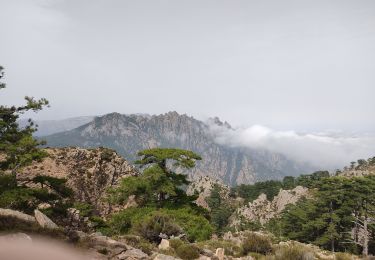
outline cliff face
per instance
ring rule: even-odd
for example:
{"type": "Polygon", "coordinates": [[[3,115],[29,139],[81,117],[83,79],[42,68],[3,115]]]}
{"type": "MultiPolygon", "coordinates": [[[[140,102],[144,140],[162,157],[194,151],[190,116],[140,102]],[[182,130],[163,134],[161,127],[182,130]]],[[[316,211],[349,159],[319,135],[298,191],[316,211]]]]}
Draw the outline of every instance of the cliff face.
{"type": "Polygon", "coordinates": [[[45,175],[54,177],[67,179],[67,186],[73,189],[76,201],[91,203],[102,216],[108,214],[110,210],[110,206],[106,200],[106,190],[111,187],[116,186],[122,178],[138,174],[134,167],[112,150],[100,148],[96,149],[64,148],[60,149],[46,149],[49,156],[44,159],[40,162],[35,162],[31,165],[23,169],[18,176],[22,181],[22,176],[32,177],[38,175],[45,175]]]}
{"type": "MultiPolygon", "coordinates": [[[[253,182],[270,179],[279,179],[287,175],[297,175],[307,171],[306,166],[294,162],[287,159],[282,155],[255,149],[231,147],[217,144],[214,137],[210,132],[209,125],[186,115],[180,115],[174,111],[166,114],[150,116],[138,115],[123,115],[115,113],[96,118],[90,123],[69,131],[52,135],[45,137],[49,146],[67,146],[92,147],[104,146],[114,149],[127,159],[132,161],[139,150],[156,147],[171,147],[191,150],[201,155],[203,160],[197,163],[197,167],[187,174],[196,177],[207,175],[215,179],[220,179],[228,185],[255,183],[253,182]]],[[[212,122],[223,127],[231,127],[216,119],[212,122]]]]}
{"type": "Polygon", "coordinates": [[[262,193],[258,198],[244,206],[239,208],[236,213],[232,220],[232,225],[236,225],[240,220],[242,218],[248,221],[258,221],[262,224],[264,224],[281,213],[285,208],[289,204],[294,204],[298,202],[301,198],[308,196],[308,188],[298,186],[291,190],[280,190],[277,196],[274,197],[272,201],[268,200],[266,195],[262,193]]]}

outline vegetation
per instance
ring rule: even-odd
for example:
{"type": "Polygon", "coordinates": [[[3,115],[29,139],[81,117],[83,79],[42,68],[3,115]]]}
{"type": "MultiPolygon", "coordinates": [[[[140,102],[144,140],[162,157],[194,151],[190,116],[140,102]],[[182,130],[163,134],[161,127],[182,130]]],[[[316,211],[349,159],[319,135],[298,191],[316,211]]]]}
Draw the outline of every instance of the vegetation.
{"type": "Polygon", "coordinates": [[[213,229],[209,222],[205,217],[205,210],[192,203],[197,198],[194,196],[187,196],[183,188],[185,185],[189,184],[186,175],[176,173],[168,166],[170,162],[173,167],[180,167],[189,168],[194,167],[196,160],[200,160],[200,157],[192,152],[178,149],[170,149],[156,148],[139,152],[141,159],[136,162],[144,170],[140,176],[125,178],[117,189],[110,191],[112,200],[117,203],[124,203],[130,195],[135,195],[139,207],[126,209],[112,216],[110,223],[111,229],[113,233],[124,234],[136,234],[140,235],[151,242],[157,242],[161,241],[160,234],[171,236],[186,235],[187,240],[194,241],[206,240],[211,236],[213,229]]]}
{"type": "Polygon", "coordinates": [[[229,218],[232,214],[234,211],[234,207],[230,204],[228,200],[223,199],[223,191],[221,187],[219,185],[215,184],[212,189],[210,195],[206,200],[207,203],[210,208],[210,221],[215,228],[218,233],[222,233],[229,223],[229,218]]]}
{"type": "MultiPolygon", "coordinates": [[[[29,111],[37,112],[43,109],[43,107],[48,106],[48,101],[44,98],[36,100],[32,97],[25,96],[26,104],[22,106],[10,106],[0,105],[0,112],[0,207],[16,209],[27,212],[31,212],[39,203],[49,203],[52,207],[51,212],[57,212],[64,208],[63,199],[68,197],[72,194],[71,190],[65,187],[66,180],[44,176],[37,176],[31,179],[22,176],[18,176],[20,170],[35,161],[41,161],[48,154],[38,147],[44,143],[33,138],[32,134],[38,129],[30,119],[24,128],[20,128],[17,120],[23,114],[29,111]]],[[[0,66],[0,79],[4,76],[3,67],[0,66]]],[[[5,89],[5,83],[0,83],[0,89],[5,89]]]]}
{"type": "Polygon", "coordinates": [[[191,244],[183,244],[176,248],[176,252],[177,254],[180,258],[185,260],[196,259],[199,257],[199,249],[195,246],[191,244]]]}
{"type": "Polygon", "coordinates": [[[316,190],[314,198],[302,200],[295,205],[290,205],[281,216],[280,220],[280,229],[284,236],[290,239],[297,240],[306,243],[312,243],[329,250],[336,251],[349,251],[354,253],[358,253],[367,248],[370,252],[374,252],[374,248],[358,241],[358,238],[352,237],[351,231],[359,232],[360,229],[366,228],[369,235],[368,240],[374,231],[374,223],[371,221],[374,217],[375,196],[373,192],[375,188],[375,176],[351,178],[337,177],[324,178],[320,182],[319,188],[316,190]],[[366,227],[362,226],[365,222],[366,227]]]}
{"type": "Polygon", "coordinates": [[[259,253],[264,255],[270,253],[272,250],[272,245],[271,241],[268,236],[256,234],[257,233],[251,233],[247,234],[246,238],[243,243],[243,253],[246,255],[251,252],[259,253]]]}
{"type": "Polygon", "coordinates": [[[192,210],[182,208],[180,209],[166,209],[144,208],[130,208],[113,215],[109,223],[112,234],[135,234],[140,235],[144,238],[152,242],[157,242],[161,240],[159,236],[160,233],[177,236],[181,234],[186,234],[186,238],[190,241],[200,241],[209,239],[213,231],[212,227],[207,219],[192,210]]]}
{"type": "Polygon", "coordinates": [[[304,187],[313,188],[317,186],[322,178],[326,178],[330,176],[328,171],[318,171],[308,175],[300,175],[299,177],[287,176],[281,181],[273,180],[266,181],[262,182],[258,182],[251,185],[247,185],[243,184],[236,187],[232,188],[231,192],[232,196],[238,196],[244,198],[246,202],[250,202],[256,199],[262,193],[266,194],[268,200],[271,200],[279,193],[280,189],[289,190],[294,188],[299,185],[304,187]]]}
{"type": "Polygon", "coordinates": [[[148,206],[160,208],[167,207],[179,207],[186,205],[194,206],[193,202],[196,198],[193,196],[187,196],[182,186],[189,184],[186,175],[176,173],[167,166],[168,162],[172,163],[174,167],[186,168],[187,169],[194,167],[196,159],[200,161],[201,157],[190,151],[178,149],[160,148],[156,148],[142,151],[137,154],[142,158],[135,162],[144,170],[141,176],[125,178],[118,189],[112,190],[112,200],[117,203],[124,203],[130,195],[135,195],[137,203],[142,206],[148,206]]]}

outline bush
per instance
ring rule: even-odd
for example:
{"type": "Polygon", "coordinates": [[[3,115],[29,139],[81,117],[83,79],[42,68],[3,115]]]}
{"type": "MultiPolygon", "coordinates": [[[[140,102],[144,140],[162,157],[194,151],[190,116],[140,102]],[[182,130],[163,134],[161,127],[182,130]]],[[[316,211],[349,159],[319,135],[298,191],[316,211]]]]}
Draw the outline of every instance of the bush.
{"type": "Polygon", "coordinates": [[[159,243],[161,240],[160,235],[161,233],[169,236],[167,237],[181,235],[182,231],[181,227],[176,224],[171,218],[171,217],[164,213],[160,212],[155,212],[150,216],[137,224],[135,227],[135,231],[144,238],[150,241],[159,243]]]}
{"type": "Polygon", "coordinates": [[[180,246],[184,244],[184,242],[182,240],[178,239],[171,239],[169,240],[170,246],[171,248],[176,249],[180,246]]]}
{"type": "Polygon", "coordinates": [[[187,236],[187,239],[191,242],[209,240],[213,232],[213,228],[210,224],[208,220],[202,216],[197,214],[193,211],[188,209],[179,209],[177,210],[165,210],[165,212],[173,218],[179,226],[181,226],[184,232],[187,236]]]}
{"type": "Polygon", "coordinates": [[[252,259],[259,260],[274,260],[273,257],[273,256],[268,255],[267,257],[262,254],[252,252],[248,254],[250,256],[254,258],[252,259]]]}
{"type": "Polygon", "coordinates": [[[72,207],[78,210],[79,210],[79,215],[82,217],[88,217],[92,215],[94,210],[94,208],[91,204],[83,202],[75,202],[72,207]]]}
{"type": "Polygon", "coordinates": [[[131,233],[135,234],[139,233],[139,226],[146,221],[149,217],[159,213],[169,217],[170,221],[179,226],[182,230],[181,232],[186,234],[189,241],[203,241],[209,239],[213,231],[213,227],[209,223],[209,221],[192,210],[188,209],[179,209],[175,210],[171,209],[158,209],[145,207],[143,208],[130,208],[113,215],[109,223],[113,235],[114,234],[127,234],[131,233]]]}
{"type": "Polygon", "coordinates": [[[268,237],[254,233],[249,233],[243,243],[243,253],[246,255],[251,252],[259,253],[262,254],[266,254],[271,252],[272,250],[272,245],[271,241],[268,237]]]}
{"type": "Polygon", "coordinates": [[[177,255],[182,259],[186,260],[197,259],[199,256],[199,250],[196,246],[189,244],[181,244],[176,250],[177,255]]]}
{"type": "Polygon", "coordinates": [[[152,214],[150,213],[156,210],[153,208],[148,208],[144,207],[146,208],[130,208],[119,212],[119,213],[112,215],[111,220],[110,218],[109,224],[111,231],[112,235],[119,235],[131,233],[131,229],[135,226],[137,222],[142,221],[145,217],[146,216],[152,214]]]}
{"type": "Polygon", "coordinates": [[[314,255],[309,248],[299,245],[293,245],[289,246],[281,247],[275,251],[275,260],[311,260],[315,259],[314,255]]]}

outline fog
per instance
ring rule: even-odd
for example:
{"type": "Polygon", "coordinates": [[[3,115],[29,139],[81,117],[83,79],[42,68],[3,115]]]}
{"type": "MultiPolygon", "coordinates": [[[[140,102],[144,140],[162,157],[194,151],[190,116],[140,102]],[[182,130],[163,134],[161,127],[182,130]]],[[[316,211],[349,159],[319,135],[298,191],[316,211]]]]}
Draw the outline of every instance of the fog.
{"type": "Polygon", "coordinates": [[[247,147],[261,149],[265,149],[274,152],[280,153],[290,158],[300,162],[307,162],[320,169],[334,170],[339,169],[358,159],[367,159],[374,156],[375,139],[375,135],[371,134],[351,135],[333,131],[329,132],[301,133],[294,131],[280,131],[260,125],[255,125],[248,127],[231,128],[211,124],[210,127],[218,143],[236,147],[247,147]]]}

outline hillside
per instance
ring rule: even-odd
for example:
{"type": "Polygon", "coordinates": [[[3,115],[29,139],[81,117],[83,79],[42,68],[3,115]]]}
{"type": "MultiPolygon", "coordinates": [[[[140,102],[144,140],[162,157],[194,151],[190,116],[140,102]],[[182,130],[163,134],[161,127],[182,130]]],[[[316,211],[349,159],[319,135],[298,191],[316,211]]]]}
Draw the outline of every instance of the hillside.
{"type": "MultiPolygon", "coordinates": [[[[198,120],[186,115],[180,115],[174,111],[165,114],[149,116],[141,115],[123,115],[115,113],[96,118],[91,122],[72,130],[44,137],[48,145],[52,147],[74,146],[85,147],[97,147],[102,146],[114,149],[128,160],[133,161],[137,152],[144,149],[156,147],[173,147],[191,150],[201,155],[204,159],[197,164],[197,168],[189,174],[194,177],[209,176],[215,179],[220,179],[229,185],[246,184],[269,179],[280,179],[288,175],[297,175],[307,172],[311,172],[311,167],[293,161],[280,154],[272,153],[264,150],[224,146],[216,143],[207,123],[198,120]]],[[[216,119],[211,122],[223,127],[231,127],[216,119]]]]}
{"type": "Polygon", "coordinates": [[[105,199],[108,188],[114,187],[119,183],[121,179],[129,176],[133,176],[138,174],[134,167],[112,150],[102,148],[96,149],[64,148],[59,149],[44,149],[49,155],[40,162],[35,161],[32,165],[25,167],[18,176],[20,183],[25,177],[27,180],[39,175],[44,176],[48,176],[56,178],[62,178],[67,180],[67,186],[73,190],[75,201],[91,204],[98,214],[103,215],[109,214],[111,210],[110,206],[105,199]]]}

